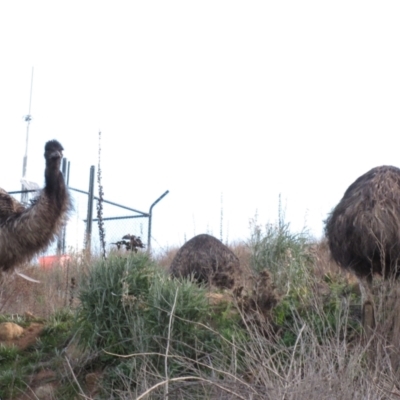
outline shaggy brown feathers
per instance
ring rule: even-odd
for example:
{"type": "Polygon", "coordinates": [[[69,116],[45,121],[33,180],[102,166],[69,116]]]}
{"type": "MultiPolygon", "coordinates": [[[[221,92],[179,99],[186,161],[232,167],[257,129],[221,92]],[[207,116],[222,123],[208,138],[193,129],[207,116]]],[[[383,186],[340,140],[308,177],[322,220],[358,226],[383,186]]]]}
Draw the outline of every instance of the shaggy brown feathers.
{"type": "Polygon", "coordinates": [[[386,278],[399,275],[398,263],[400,259],[400,169],[392,166],[383,166],[374,168],[357,179],[347,190],[342,199],[327,219],[325,230],[331,252],[334,259],[342,267],[352,270],[359,277],[371,280],[374,273],[379,273],[386,278]]]}
{"type": "Polygon", "coordinates": [[[53,241],[60,230],[71,207],[70,198],[60,168],[63,148],[59,142],[55,140],[46,142],[44,156],[46,161],[45,176],[45,186],[33,204],[26,208],[0,188],[0,271],[10,270],[18,265],[28,261],[36,254],[43,250],[53,241]]]}
{"type": "Polygon", "coordinates": [[[3,221],[14,214],[24,211],[25,207],[21,204],[13,197],[9,195],[6,191],[0,188],[0,221],[3,221]]]}
{"type": "Polygon", "coordinates": [[[184,244],[180,249],[171,263],[170,270],[171,275],[175,277],[188,277],[192,276],[199,282],[210,283],[221,288],[232,288],[235,283],[235,279],[240,273],[240,262],[236,255],[226,246],[220,241],[214,237],[207,234],[202,234],[194,237],[184,244]]]}

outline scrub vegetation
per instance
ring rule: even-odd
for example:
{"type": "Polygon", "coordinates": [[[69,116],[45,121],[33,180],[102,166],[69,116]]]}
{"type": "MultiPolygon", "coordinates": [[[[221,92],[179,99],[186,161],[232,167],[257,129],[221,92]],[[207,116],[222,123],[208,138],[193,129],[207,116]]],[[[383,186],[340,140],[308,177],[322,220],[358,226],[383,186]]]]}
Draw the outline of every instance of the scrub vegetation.
{"type": "Polygon", "coordinates": [[[172,277],[168,269],[179,249],[171,249],[151,257],[143,251],[135,253],[122,250],[109,254],[107,258],[90,259],[72,254],[68,263],[48,270],[33,267],[23,272],[42,283],[27,282],[14,275],[3,275],[0,287],[0,322],[14,322],[25,329],[21,338],[0,341],[0,398],[15,399],[278,399],[394,399],[400,396],[399,363],[399,347],[396,343],[397,321],[397,289],[394,283],[376,279],[374,283],[374,293],[377,310],[377,328],[371,340],[366,341],[362,329],[360,311],[361,296],[357,281],[350,273],[343,272],[331,259],[326,241],[316,241],[306,232],[294,233],[280,211],[277,223],[261,226],[256,218],[251,221],[248,239],[227,245],[239,259],[242,276],[232,288],[219,288],[197,280],[193,276],[172,277]]]}

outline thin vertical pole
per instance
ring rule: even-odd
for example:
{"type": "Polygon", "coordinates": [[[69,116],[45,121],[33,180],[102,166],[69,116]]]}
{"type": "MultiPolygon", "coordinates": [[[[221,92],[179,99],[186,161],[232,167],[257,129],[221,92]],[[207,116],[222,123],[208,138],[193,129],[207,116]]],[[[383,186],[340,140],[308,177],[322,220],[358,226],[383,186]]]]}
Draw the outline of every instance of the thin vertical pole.
{"type": "Polygon", "coordinates": [[[66,182],[67,186],[69,186],[70,170],[70,161],[68,161],[67,172],[66,182]]]}
{"type": "Polygon", "coordinates": [[[147,251],[150,255],[151,249],[151,241],[152,223],[152,210],[155,205],[164,197],[169,193],[168,189],[164,194],[159,197],[151,206],[149,210],[148,231],[147,250],[147,251]]]}
{"type": "MultiPolygon", "coordinates": [[[[23,165],[22,178],[26,178],[27,167],[28,153],[29,131],[30,123],[32,119],[30,112],[31,112],[32,95],[33,81],[33,74],[34,70],[32,66],[31,81],[30,94],[29,107],[29,111],[27,115],[25,117],[25,122],[27,122],[26,137],[26,141],[25,154],[23,160],[23,165]]],[[[23,204],[28,202],[28,194],[29,193],[25,192],[27,188],[22,184],[22,188],[21,201],[23,204]]]]}
{"type": "Polygon", "coordinates": [[[85,248],[87,253],[90,253],[91,247],[92,226],[93,216],[93,209],[94,193],[95,171],[95,166],[91,166],[90,171],[90,175],[88,201],[87,217],[86,226],[86,239],[85,248]]]}

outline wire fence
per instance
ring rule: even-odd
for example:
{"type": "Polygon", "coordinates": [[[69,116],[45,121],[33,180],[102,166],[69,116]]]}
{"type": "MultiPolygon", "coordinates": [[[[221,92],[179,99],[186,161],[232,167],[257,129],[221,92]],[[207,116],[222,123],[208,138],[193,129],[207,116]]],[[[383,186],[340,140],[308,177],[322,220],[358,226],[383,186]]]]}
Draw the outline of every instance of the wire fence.
{"type": "MultiPolygon", "coordinates": [[[[116,248],[116,243],[128,234],[140,237],[143,242],[148,248],[149,226],[149,214],[106,200],[103,200],[102,208],[103,206],[102,219],[105,233],[106,249],[108,251],[116,248]]],[[[99,200],[94,195],[92,206],[92,214],[89,207],[88,194],[70,187],[70,192],[73,199],[75,209],[74,213],[77,219],[75,223],[78,228],[75,234],[67,227],[66,231],[70,238],[66,239],[67,244],[71,242],[70,237],[78,236],[81,247],[85,248],[89,247],[91,252],[95,254],[99,254],[101,249],[99,230],[99,221],[97,213],[97,209],[99,200]],[[90,242],[86,241],[89,236],[90,242]],[[87,229],[90,225],[90,231],[87,229]]]]}
{"type": "MultiPolygon", "coordinates": [[[[84,249],[96,255],[100,254],[101,250],[97,210],[99,198],[94,195],[94,167],[91,167],[89,190],[88,192],[78,189],[69,187],[70,194],[73,206],[73,210],[63,231],[60,235],[56,243],[53,243],[41,256],[79,252],[84,249]]],[[[103,199],[102,204],[102,219],[105,233],[106,249],[107,252],[118,248],[118,244],[125,235],[133,235],[140,238],[145,247],[149,252],[151,249],[151,236],[152,208],[169,192],[167,191],[150,206],[149,212],[143,212],[127,206],[103,199]]],[[[15,196],[19,201],[22,197],[28,206],[33,198],[38,194],[38,190],[20,190],[9,192],[9,194],[15,196]]]]}
{"type": "MultiPolygon", "coordinates": [[[[88,194],[70,188],[70,192],[73,208],[69,219],[57,242],[52,244],[42,255],[50,255],[58,252],[67,253],[81,251],[89,246],[92,253],[96,254],[100,253],[100,242],[97,213],[97,206],[98,200],[94,199],[93,204],[92,229],[90,236],[90,244],[87,240],[88,210],[88,194]]],[[[149,244],[148,242],[149,232],[149,214],[131,211],[122,206],[116,204],[110,204],[103,202],[103,222],[104,226],[107,252],[117,248],[115,243],[121,240],[123,236],[130,234],[140,238],[147,248],[149,244]]],[[[18,195],[25,194],[24,198],[29,201],[34,198],[37,193],[36,191],[20,191],[8,192],[20,200],[18,195]]]]}
{"type": "MultiPolygon", "coordinates": [[[[78,253],[83,250],[88,251],[94,255],[101,255],[101,248],[97,210],[99,198],[94,195],[95,179],[95,167],[91,165],[89,176],[89,188],[87,192],[69,186],[70,162],[64,157],[61,169],[70,193],[73,209],[66,225],[60,234],[56,242],[50,245],[40,256],[45,256],[78,253]]],[[[151,252],[151,241],[152,213],[153,207],[170,192],[168,190],[150,205],[149,212],[145,212],[104,199],[102,199],[102,220],[105,234],[106,252],[120,248],[122,237],[133,235],[143,243],[146,250],[151,252]]],[[[7,192],[28,207],[33,199],[37,196],[40,190],[38,185],[22,179],[22,190],[7,192]]]]}

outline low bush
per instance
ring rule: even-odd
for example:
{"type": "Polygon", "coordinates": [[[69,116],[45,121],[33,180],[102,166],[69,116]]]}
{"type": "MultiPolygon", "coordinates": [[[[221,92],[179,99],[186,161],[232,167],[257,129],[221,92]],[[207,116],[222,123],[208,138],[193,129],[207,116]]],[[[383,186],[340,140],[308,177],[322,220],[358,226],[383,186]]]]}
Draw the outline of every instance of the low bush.
{"type": "Polygon", "coordinates": [[[239,327],[240,314],[228,312],[232,305],[228,302],[220,302],[217,306],[211,305],[208,299],[208,289],[187,279],[173,279],[166,274],[164,269],[158,267],[144,254],[139,253],[128,257],[112,257],[94,264],[82,282],[79,295],[80,305],[77,315],[77,325],[79,341],[83,346],[97,352],[105,367],[104,382],[108,395],[126,386],[136,388],[149,380],[149,376],[158,377],[178,377],[201,370],[208,376],[217,365],[231,356],[230,342],[233,338],[245,335],[246,331],[239,327]]]}

